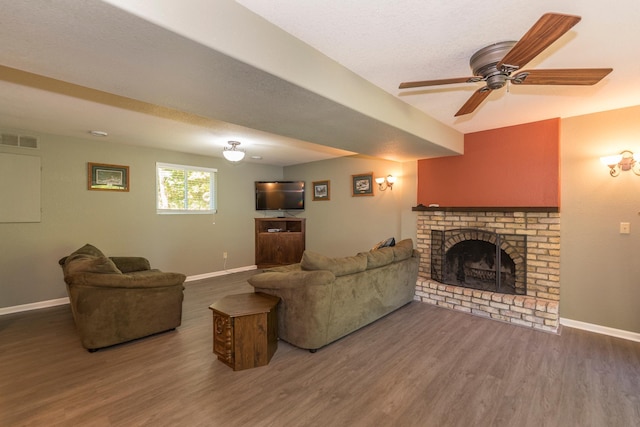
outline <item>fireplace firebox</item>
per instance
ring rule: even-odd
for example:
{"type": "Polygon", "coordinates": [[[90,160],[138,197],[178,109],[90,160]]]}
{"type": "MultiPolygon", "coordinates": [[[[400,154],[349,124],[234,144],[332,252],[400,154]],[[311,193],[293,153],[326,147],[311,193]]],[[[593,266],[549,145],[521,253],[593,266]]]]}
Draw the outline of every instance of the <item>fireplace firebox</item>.
{"type": "Polygon", "coordinates": [[[436,230],[431,231],[431,277],[438,282],[463,287],[506,294],[526,295],[526,263],[527,235],[505,234],[478,229],[453,229],[444,231],[436,230]]]}

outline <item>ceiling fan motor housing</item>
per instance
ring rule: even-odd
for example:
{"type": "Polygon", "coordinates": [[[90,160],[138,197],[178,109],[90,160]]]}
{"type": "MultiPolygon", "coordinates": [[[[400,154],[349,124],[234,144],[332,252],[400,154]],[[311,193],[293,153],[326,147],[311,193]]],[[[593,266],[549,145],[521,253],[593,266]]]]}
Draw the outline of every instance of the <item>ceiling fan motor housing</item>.
{"type": "Polygon", "coordinates": [[[485,47],[474,53],[470,59],[470,66],[474,75],[483,77],[486,81],[488,88],[492,90],[501,88],[505,85],[509,74],[497,69],[496,66],[512,48],[516,43],[516,41],[503,41],[485,47]]]}

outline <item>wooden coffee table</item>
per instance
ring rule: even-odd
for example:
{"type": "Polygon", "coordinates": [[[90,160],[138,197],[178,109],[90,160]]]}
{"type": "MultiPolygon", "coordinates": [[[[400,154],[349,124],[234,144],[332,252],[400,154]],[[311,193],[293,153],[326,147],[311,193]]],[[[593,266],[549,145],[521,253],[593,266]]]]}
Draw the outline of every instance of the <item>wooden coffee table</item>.
{"type": "Polygon", "coordinates": [[[278,297],[260,293],[231,294],[209,306],[213,312],[213,353],[217,355],[218,359],[229,366],[235,371],[267,365],[277,349],[277,305],[279,301],[278,297]]]}

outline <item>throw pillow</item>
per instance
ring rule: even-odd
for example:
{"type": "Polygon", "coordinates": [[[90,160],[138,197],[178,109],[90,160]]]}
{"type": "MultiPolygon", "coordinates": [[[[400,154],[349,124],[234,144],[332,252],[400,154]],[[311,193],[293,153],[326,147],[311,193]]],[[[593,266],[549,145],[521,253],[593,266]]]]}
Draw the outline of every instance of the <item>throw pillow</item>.
{"type": "Polygon", "coordinates": [[[65,266],[65,274],[70,275],[76,273],[85,272],[107,274],[122,274],[113,261],[104,256],[97,256],[85,254],[73,254],[66,259],[65,266]]]}
{"type": "Polygon", "coordinates": [[[385,247],[390,247],[395,246],[395,239],[394,237],[390,237],[390,238],[384,240],[376,244],[372,249],[372,250],[376,250],[385,247]]]}
{"type": "Polygon", "coordinates": [[[113,261],[105,256],[98,248],[90,244],[86,244],[75,251],[65,259],[64,266],[64,274],[67,275],[83,272],[88,272],[108,274],[122,274],[113,261]]]}
{"type": "Polygon", "coordinates": [[[80,248],[73,252],[70,256],[77,254],[83,254],[95,256],[105,256],[99,249],[94,246],[90,244],[85,244],[84,246],[80,248]]]}

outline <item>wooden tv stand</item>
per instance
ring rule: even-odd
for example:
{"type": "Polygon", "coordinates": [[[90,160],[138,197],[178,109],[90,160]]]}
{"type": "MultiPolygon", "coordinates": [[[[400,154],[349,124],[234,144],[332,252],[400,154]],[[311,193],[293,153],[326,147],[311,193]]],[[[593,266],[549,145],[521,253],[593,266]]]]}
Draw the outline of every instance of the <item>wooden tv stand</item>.
{"type": "Polygon", "coordinates": [[[276,266],[293,264],[300,262],[303,253],[305,249],[305,230],[306,218],[255,218],[255,262],[258,268],[266,268],[276,266]]]}

